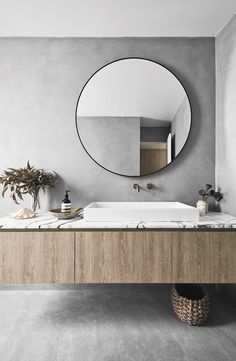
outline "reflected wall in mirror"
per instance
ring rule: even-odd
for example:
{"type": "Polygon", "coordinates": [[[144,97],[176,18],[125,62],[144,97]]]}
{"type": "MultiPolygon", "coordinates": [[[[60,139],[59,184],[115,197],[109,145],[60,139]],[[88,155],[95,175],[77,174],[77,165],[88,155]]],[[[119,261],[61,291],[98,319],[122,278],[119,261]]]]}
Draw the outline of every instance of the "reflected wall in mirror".
{"type": "Polygon", "coordinates": [[[179,154],[185,145],[189,135],[191,126],[191,106],[187,95],[183,86],[173,73],[163,66],[153,61],[140,58],[128,58],[118,60],[108,64],[101,68],[87,81],[80,94],[76,108],[76,127],[81,142],[85,150],[94,161],[107,170],[120,175],[129,176],[142,176],[156,172],[170,164],[179,154]]]}

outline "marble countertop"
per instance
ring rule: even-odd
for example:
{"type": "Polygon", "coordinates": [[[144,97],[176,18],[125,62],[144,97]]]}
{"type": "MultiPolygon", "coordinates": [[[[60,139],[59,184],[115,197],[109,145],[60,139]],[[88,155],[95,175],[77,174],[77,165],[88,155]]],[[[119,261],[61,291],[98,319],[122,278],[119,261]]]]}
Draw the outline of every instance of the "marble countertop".
{"type": "Polygon", "coordinates": [[[69,220],[59,220],[49,213],[40,214],[33,219],[18,220],[8,217],[0,218],[0,230],[10,229],[14,230],[19,229],[81,229],[85,230],[90,229],[232,229],[236,228],[236,217],[223,213],[209,212],[208,214],[200,218],[200,222],[159,222],[161,221],[152,222],[85,222],[82,216],[77,217],[69,220]]]}

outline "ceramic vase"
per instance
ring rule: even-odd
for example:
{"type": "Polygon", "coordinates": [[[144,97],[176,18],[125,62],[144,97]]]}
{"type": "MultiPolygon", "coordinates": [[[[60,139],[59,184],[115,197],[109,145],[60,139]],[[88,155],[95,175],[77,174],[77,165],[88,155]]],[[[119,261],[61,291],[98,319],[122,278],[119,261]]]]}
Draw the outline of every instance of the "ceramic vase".
{"type": "Polygon", "coordinates": [[[208,213],[208,203],[202,200],[199,200],[196,204],[197,209],[199,209],[200,216],[203,216],[208,213]]]}

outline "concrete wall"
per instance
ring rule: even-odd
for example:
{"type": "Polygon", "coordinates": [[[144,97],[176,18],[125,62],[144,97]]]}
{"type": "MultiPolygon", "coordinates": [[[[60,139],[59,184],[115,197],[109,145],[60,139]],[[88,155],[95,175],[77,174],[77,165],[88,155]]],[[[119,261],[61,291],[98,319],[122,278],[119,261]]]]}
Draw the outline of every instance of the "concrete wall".
{"type": "Polygon", "coordinates": [[[158,127],[141,127],[141,131],[140,135],[142,143],[143,142],[167,142],[167,138],[170,132],[170,126],[166,127],[160,127],[156,126],[158,127]]]}
{"type": "MultiPolygon", "coordinates": [[[[215,38],[66,38],[62,39],[48,38],[0,38],[0,168],[24,166],[28,159],[36,166],[49,170],[55,170],[63,180],[57,185],[57,189],[42,198],[42,208],[57,206],[63,197],[65,187],[69,187],[71,191],[70,198],[75,205],[85,205],[92,201],[135,201],[174,200],[194,204],[198,198],[198,190],[207,182],[214,184],[215,175],[214,166],[215,143],[214,139],[215,95],[215,38]],[[184,151],[170,166],[153,176],[152,180],[156,187],[151,191],[145,190],[145,184],[149,181],[150,177],[136,179],[117,176],[97,166],[87,155],[78,139],[75,127],[75,108],[78,96],[87,79],[100,67],[115,59],[134,56],[147,58],[160,62],[174,72],[183,83],[191,100],[193,113],[193,124],[190,139],[184,151]],[[132,184],[137,181],[143,189],[139,193],[132,191],[132,184]]],[[[4,215],[15,208],[14,204],[8,199],[0,199],[0,215],[4,215]]]]}
{"type": "Polygon", "coordinates": [[[169,71],[164,67],[154,62],[143,59],[136,59],[125,59],[114,62],[102,68],[91,78],[84,88],[79,101],[78,112],[78,116],[140,116],[144,119],[146,118],[161,119],[169,121],[173,119],[175,112],[185,95],[185,91],[178,79],[169,71]]]}
{"type": "Polygon", "coordinates": [[[235,159],[236,155],[236,96],[235,98],[236,90],[236,15],[216,38],[216,67],[217,71],[216,75],[217,83],[217,103],[216,150],[216,183],[219,188],[224,194],[224,198],[221,204],[222,210],[225,212],[236,216],[236,163],[235,159]]]}
{"type": "Polygon", "coordinates": [[[189,102],[187,97],[185,97],[181,103],[175,115],[171,124],[171,133],[173,137],[175,134],[175,155],[176,155],[180,152],[184,145],[188,136],[191,124],[191,113],[189,105],[189,102]]]}
{"type": "Polygon", "coordinates": [[[95,160],[104,167],[116,173],[127,175],[140,175],[140,117],[78,117],[77,124],[78,122],[78,128],[81,139],[86,149],[95,160]]]}

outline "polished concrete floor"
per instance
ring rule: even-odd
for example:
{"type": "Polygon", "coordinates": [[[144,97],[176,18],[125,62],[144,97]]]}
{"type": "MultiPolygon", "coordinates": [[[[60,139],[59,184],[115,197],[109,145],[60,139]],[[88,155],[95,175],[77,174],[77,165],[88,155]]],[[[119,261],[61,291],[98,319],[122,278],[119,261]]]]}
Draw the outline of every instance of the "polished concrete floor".
{"type": "Polygon", "coordinates": [[[13,287],[0,289],[0,361],[132,361],[236,361],[236,308],[234,302],[214,291],[212,297],[212,308],[210,317],[206,325],[201,327],[191,327],[177,319],[172,311],[169,297],[170,291],[170,285],[147,285],[143,286],[127,285],[86,285],[75,288],[71,287],[48,289],[39,287],[24,289],[13,287]]]}

